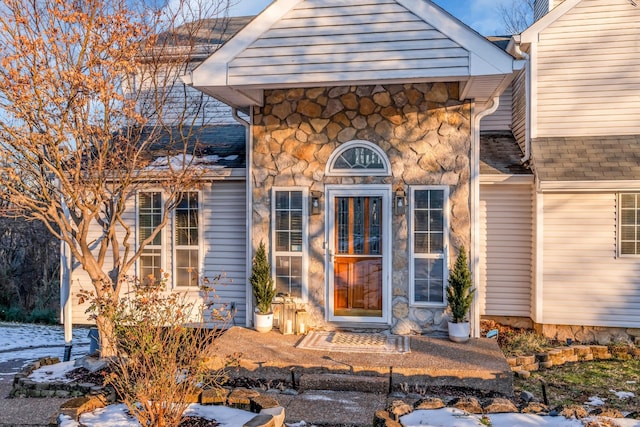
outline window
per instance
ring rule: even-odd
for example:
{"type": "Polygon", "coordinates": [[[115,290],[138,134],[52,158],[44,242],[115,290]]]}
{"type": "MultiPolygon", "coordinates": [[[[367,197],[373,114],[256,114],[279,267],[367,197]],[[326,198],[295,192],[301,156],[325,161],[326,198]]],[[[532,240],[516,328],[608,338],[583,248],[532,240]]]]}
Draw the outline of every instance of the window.
{"type": "Polygon", "coordinates": [[[389,161],[386,155],[382,149],[376,145],[368,141],[354,140],[339,146],[332,154],[327,163],[327,167],[326,174],[330,176],[389,176],[391,170],[389,161]]]}
{"type": "Polygon", "coordinates": [[[200,239],[199,216],[199,192],[184,192],[175,210],[174,219],[174,286],[198,286],[199,282],[199,255],[200,251],[199,246],[200,239]]]}
{"type": "MultiPolygon", "coordinates": [[[[162,200],[160,192],[142,192],[138,194],[138,244],[141,245],[144,241],[150,237],[152,233],[162,220],[162,200]]],[[[162,262],[162,230],[144,248],[139,263],[139,276],[141,280],[157,280],[161,279],[162,262]]]]}
{"type": "Polygon", "coordinates": [[[305,259],[306,251],[307,197],[306,190],[300,189],[274,189],[273,194],[272,219],[272,225],[274,268],[276,288],[278,293],[286,294],[299,299],[306,299],[306,274],[305,259]]]}
{"type": "Polygon", "coordinates": [[[445,305],[445,286],[447,278],[448,218],[448,187],[412,187],[410,191],[411,220],[410,237],[411,259],[410,272],[412,285],[410,290],[412,303],[416,305],[445,305]]]}
{"type": "Polygon", "coordinates": [[[621,255],[640,255],[640,194],[620,194],[620,240],[619,249],[621,255]]]}

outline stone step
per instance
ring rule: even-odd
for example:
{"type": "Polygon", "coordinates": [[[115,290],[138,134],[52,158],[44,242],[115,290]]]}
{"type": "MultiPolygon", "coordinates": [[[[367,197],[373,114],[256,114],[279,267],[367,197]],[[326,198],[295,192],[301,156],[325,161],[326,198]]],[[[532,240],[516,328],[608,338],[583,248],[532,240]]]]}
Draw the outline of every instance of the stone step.
{"type": "Polygon", "coordinates": [[[299,389],[304,390],[320,390],[343,391],[351,391],[375,393],[389,393],[389,379],[384,377],[344,374],[336,374],[322,373],[320,374],[306,373],[299,377],[299,389]]]}

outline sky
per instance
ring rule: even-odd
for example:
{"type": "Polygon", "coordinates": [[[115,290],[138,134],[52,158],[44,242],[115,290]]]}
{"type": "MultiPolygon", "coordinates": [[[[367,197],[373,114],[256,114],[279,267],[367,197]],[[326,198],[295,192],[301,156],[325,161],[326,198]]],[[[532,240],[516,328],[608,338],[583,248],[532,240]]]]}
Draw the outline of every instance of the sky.
{"type": "MultiPolygon", "coordinates": [[[[502,17],[498,14],[497,7],[501,4],[506,6],[511,4],[512,0],[434,0],[434,2],[451,14],[478,32],[483,35],[499,35],[504,34],[502,17]]],[[[243,16],[256,15],[269,5],[272,0],[231,0],[235,4],[230,10],[230,16],[243,16]]]]}

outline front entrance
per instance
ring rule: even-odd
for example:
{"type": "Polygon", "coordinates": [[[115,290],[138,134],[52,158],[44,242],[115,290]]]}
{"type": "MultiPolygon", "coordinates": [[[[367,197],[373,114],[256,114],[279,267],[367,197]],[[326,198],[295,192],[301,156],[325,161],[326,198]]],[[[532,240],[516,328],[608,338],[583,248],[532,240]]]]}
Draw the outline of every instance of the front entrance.
{"type": "Polygon", "coordinates": [[[389,247],[388,232],[390,218],[389,189],[376,186],[360,186],[356,187],[336,187],[328,189],[328,209],[327,214],[329,251],[328,262],[328,308],[329,320],[336,321],[381,323],[387,321],[387,312],[389,283],[388,279],[387,252],[389,247]]]}

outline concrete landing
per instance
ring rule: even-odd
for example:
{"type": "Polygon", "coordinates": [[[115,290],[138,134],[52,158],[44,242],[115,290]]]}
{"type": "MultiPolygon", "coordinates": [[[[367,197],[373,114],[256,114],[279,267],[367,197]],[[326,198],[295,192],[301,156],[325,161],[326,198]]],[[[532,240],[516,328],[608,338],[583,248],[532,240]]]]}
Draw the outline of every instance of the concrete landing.
{"type": "Polygon", "coordinates": [[[446,386],[465,387],[478,390],[498,392],[509,396],[513,394],[513,375],[495,340],[485,339],[473,339],[463,344],[455,343],[445,339],[422,336],[410,336],[410,352],[402,354],[357,353],[322,351],[296,348],[296,344],[304,337],[293,335],[283,335],[276,331],[261,333],[243,327],[233,327],[217,340],[216,347],[218,356],[232,356],[239,353],[240,370],[231,370],[230,375],[257,378],[291,380],[293,374],[297,385],[309,389],[344,390],[379,392],[384,389],[388,390],[399,385],[410,385],[422,387],[441,387],[446,386]],[[331,384],[338,384],[335,389],[331,384]]]}

